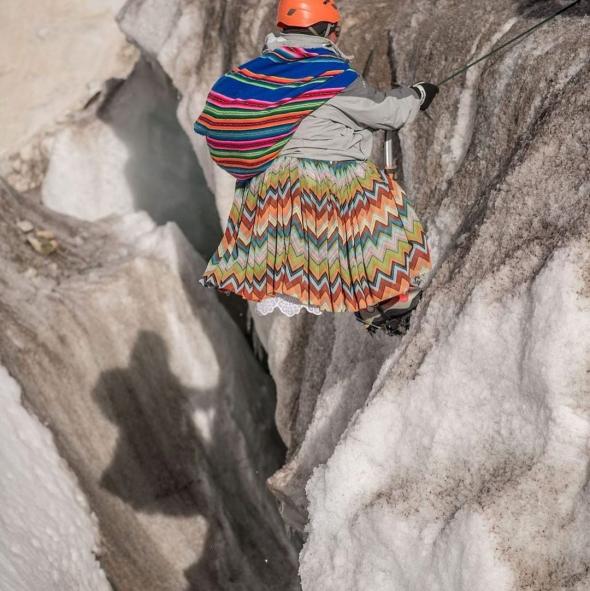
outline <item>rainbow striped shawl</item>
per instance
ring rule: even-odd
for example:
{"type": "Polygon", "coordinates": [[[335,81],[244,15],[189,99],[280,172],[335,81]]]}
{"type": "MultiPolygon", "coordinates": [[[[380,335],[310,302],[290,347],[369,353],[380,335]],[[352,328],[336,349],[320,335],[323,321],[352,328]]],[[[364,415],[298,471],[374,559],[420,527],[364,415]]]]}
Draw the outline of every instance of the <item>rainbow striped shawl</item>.
{"type": "Polygon", "coordinates": [[[245,181],[259,174],[269,167],[305,117],[351,84],[358,76],[347,61],[328,48],[294,48],[281,47],[271,51],[265,51],[261,56],[234,69],[217,81],[208,95],[205,108],[195,123],[194,130],[206,138],[211,155],[215,162],[239,180],[245,181]]]}

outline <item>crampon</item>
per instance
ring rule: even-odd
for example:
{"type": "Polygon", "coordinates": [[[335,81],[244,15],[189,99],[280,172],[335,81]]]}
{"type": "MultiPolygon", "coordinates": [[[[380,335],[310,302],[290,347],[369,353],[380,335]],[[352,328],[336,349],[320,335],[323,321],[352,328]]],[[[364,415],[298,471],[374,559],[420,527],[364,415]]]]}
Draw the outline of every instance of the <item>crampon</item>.
{"type": "Polygon", "coordinates": [[[414,311],[422,297],[422,290],[417,288],[412,288],[408,293],[391,299],[355,313],[356,318],[366,329],[372,335],[379,331],[383,331],[390,336],[405,334],[409,329],[412,312],[414,311]]]}

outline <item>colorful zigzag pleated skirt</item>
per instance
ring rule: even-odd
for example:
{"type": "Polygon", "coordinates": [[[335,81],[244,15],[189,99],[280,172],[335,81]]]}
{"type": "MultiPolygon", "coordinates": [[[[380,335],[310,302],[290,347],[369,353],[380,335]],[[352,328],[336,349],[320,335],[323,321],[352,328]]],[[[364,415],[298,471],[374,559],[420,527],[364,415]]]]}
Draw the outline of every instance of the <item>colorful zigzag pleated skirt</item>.
{"type": "Polygon", "coordinates": [[[222,240],[209,262],[201,281],[203,285],[234,293],[250,301],[260,302],[266,298],[281,295],[328,312],[358,311],[395,296],[404,294],[432,267],[424,229],[407,197],[396,183],[369,161],[328,162],[284,156],[277,158],[267,170],[247,183],[237,184],[234,199],[222,240]]]}

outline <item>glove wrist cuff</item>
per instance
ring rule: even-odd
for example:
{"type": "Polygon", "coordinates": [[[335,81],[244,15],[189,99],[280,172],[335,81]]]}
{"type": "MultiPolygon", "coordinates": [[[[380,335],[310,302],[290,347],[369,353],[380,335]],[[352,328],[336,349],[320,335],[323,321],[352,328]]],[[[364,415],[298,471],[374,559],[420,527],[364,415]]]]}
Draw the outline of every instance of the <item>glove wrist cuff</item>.
{"type": "Polygon", "coordinates": [[[426,91],[420,83],[413,85],[411,88],[417,92],[419,96],[420,104],[421,105],[423,105],[427,97],[426,91]]]}

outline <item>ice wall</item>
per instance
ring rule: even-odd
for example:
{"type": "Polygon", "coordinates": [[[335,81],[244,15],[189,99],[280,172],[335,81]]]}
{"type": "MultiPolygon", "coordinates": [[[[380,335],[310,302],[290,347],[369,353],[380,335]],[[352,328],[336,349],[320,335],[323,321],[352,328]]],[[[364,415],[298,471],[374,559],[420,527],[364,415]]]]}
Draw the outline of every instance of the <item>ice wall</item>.
{"type": "MultiPolygon", "coordinates": [[[[587,457],[590,411],[588,407],[589,203],[589,60],[587,7],[582,3],[541,31],[444,87],[431,110],[434,123],[423,117],[400,134],[405,183],[428,227],[436,263],[431,283],[408,336],[369,339],[349,317],[255,320],[278,391],[277,426],[289,448],[288,463],[269,480],[288,523],[305,537],[300,570],[304,590],[517,589],[585,589],[589,586],[587,457]]],[[[558,9],[561,4],[512,2],[398,2],[393,6],[370,0],[361,9],[352,1],[340,3],[345,17],[342,47],[362,70],[372,47],[381,52],[383,33],[390,35],[390,58],[398,82],[435,81],[558,9]]],[[[184,2],[165,8],[152,0],[132,0],[119,18],[126,33],[161,63],[183,95],[178,115],[189,135],[209,86],[230,64],[255,54],[272,21],[272,5],[247,2],[184,2]],[[154,31],[156,21],[166,22],[165,30],[154,31]],[[221,32],[218,43],[211,31],[221,32]]],[[[231,185],[209,163],[199,138],[191,138],[216,196],[222,222],[231,198],[231,185]]],[[[369,65],[369,81],[383,85],[383,63],[369,65]]]]}
{"type": "Polygon", "coordinates": [[[177,222],[184,234],[198,251],[208,256],[217,245],[217,237],[221,231],[215,208],[214,197],[208,189],[194,153],[176,118],[177,92],[159,65],[146,59],[140,59],[127,79],[109,82],[89,107],[77,114],[77,120],[55,135],[50,153],[47,173],[43,181],[41,193],[43,203],[51,209],[86,220],[94,221],[109,215],[145,211],[158,223],[177,222]]]}
{"type": "MultiPolygon", "coordinates": [[[[273,424],[274,386],[251,352],[249,344],[213,294],[195,283],[205,263],[192,247],[208,256],[220,231],[217,213],[188,139],[176,119],[177,92],[162,68],[145,53],[125,80],[106,77],[126,74],[139,52],[116,34],[125,49],[126,70],[106,67],[116,47],[110,35],[97,33],[92,25],[105,25],[112,3],[87,18],[87,46],[78,52],[78,12],[64,2],[52,6],[52,27],[47,32],[46,51],[71,49],[68,59],[45,63],[44,78],[34,90],[47,91],[45,120],[38,133],[7,169],[11,182],[29,190],[42,183],[42,193],[19,194],[0,178],[0,359],[22,386],[25,407],[53,432],[58,454],[79,481],[78,498],[96,514],[96,527],[85,536],[71,527],[66,496],[60,509],[42,485],[30,492],[39,509],[19,521],[27,496],[2,483],[4,505],[0,587],[10,589],[58,589],[98,589],[99,571],[88,536],[97,535],[96,557],[115,589],[173,591],[185,589],[293,589],[296,584],[296,557],[265,481],[280,465],[284,451],[273,424]],[[83,67],[89,49],[94,54],[96,70],[83,67]],[[57,96],[50,88],[58,79],[68,88],[57,96]],[[109,46],[102,52],[92,46],[97,39],[109,46]],[[66,62],[72,71],[60,72],[66,62]]],[[[2,473],[29,453],[28,441],[16,438],[12,457],[2,457],[2,473]]],[[[21,124],[32,111],[24,100],[21,112],[11,113],[21,124]]],[[[47,451],[40,446],[39,461],[54,456],[46,436],[47,451]]],[[[27,16],[10,7],[15,22],[27,16]]],[[[25,475],[32,482],[40,470],[25,475]]]]}
{"type": "MultiPolygon", "coordinates": [[[[587,243],[579,243],[555,252],[533,281],[500,298],[495,295],[497,276],[492,276],[475,287],[463,309],[449,327],[442,331],[411,378],[399,374],[404,362],[386,363],[366,406],[348,428],[326,466],[317,469],[307,487],[310,504],[309,537],[302,555],[301,576],[305,589],[353,589],[352,580],[372,589],[413,588],[483,590],[491,589],[562,588],[565,578],[579,578],[573,589],[587,587],[588,535],[590,528],[590,498],[587,487],[588,447],[590,436],[588,373],[590,366],[590,302],[580,273],[590,262],[587,243]]],[[[421,322],[428,323],[432,307],[421,322]]]]}
{"type": "Polygon", "coordinates": [[[20,387],[4,367],[0,366],[0,397],[2,408],[0,416],[0,463],[2,470],[0,481],[0,504],[3,510],[0,519],[0,588],[7,591],[44,591],[48,589],[61,589],[65,591],[107,591],[111,588],[95,556],[98,552],[98,534],[96,524],[89,512],[84,496],[56,450],[51,434],[39,421],[22,407],[20,387]]]}
{"type": "MultiPolygon", "coordinates": [[[[22,386],[24,403],[53,431],[58,451],[77,478],[98,523],[101,539],[100,561],[115,589],[171,591],[186,589],[291,589],[295,580],[295,559],[275,505],[263,482],[280,464],[281,449],[272,424],[273,390],[271,380],[260,368],[243,336],[212,293],[198,288],[194,277],[205,264],[173,223],[159,228],[143,213],[90,224],[53,213],[0,185],[0,246],[0,359],[22,386]],[[50,230],[60,245],[58,252],[43,257],[25,241],[26,235],[50,230]],[[24,219],[34,228],[25,233],[24,219]]],[[[54,518],[50,512],[36,520],[34,527],[51,528],[54,518]]],[[[35,535],[32,522],[22,528],[32,541],[35,535]]],[[[17,575],[23,577],[22,568],[32,566],[24,562],[16,565],[17,575]]],[[[44,589],[56,591],[65,587],[49,582],[44,589]]]]}
{"type": "MultiPolygon", "coordinates": [[[[545,31],[444,88],[431,109],[434,123],[423,118],[401,134],[406,182],[428,224],[437,266],[410,335],[393,344],[365,403],[348,425],[326,465],[318,467],[305,487],[310,511],[300,569],[304,590],[369,589],[585,589],[590,584],[588,542],[590,507],[587,484],[590,414],[588,405],[590,356],[589,228],[588,137],[589,48],[578,41],[590,31],[590,22],[581,9],[549,25],[545,31]]],[[[509,3],[470,3],[469,8],[448,3],[425,6],[401,2],[392,25],[392,50],[400,79],[439,79],[461,64],[530,26],[555,7],[522,7],[509,3]],[[466,15],[479,26],[465,27],[466,15]]]]}
{"type": "MultiPolygon", "coordinates": [[[[578,42],[590,31],[590,21],[580,10],[554,22],[542,32],[443,89],[431,112],[434,124],[423,118],[401,134],[406,182],[428,224],[437,263],[432,282],[411,333],[392,350],[374,383],[367,402],[351,421],[327,463],[317,468],[306,486],[310,512],[300,570],[304,590],[355,589],[585,589],[590,584],[588,542],[590,503],[587,481],[590,426],[589,248],[588,107],[590,48],[578,42]]],[[[432,6],[400,2],[392,28],[393,49],[400,78],[440,79],[449,71],[531,25],[555,8],[509,4],[470,3],[469,8],[445,2],[432,6]],[[467,14],[478,27],[465,27],[467,14]]]]}

